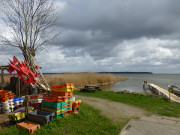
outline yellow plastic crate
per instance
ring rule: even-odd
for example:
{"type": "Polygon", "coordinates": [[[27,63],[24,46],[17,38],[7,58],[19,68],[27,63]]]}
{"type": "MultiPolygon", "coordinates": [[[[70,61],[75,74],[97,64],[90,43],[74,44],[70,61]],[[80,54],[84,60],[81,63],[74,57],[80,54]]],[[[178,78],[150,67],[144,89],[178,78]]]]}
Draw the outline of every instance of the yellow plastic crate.
{"type": "Polygon", "coordinates": [[[76,100],[78,101],[72,101],[72,106],[74,110],[76,107],[80,107],[81,100],[76,100]]]}
{"type": "Polygon", "coordinates": [[[64,84],[55,86],[52,86],[52,91],[55,90],[53,91],[64,92],[72,92],[74,88],[74,84],[72,83],[68,83],[64,84]]]}
{"type": "Polygon", "coordinates": [[[17,121],[22,119],[25,118],[25,112],[18,112],[16,113],[15,113],[9,116],[10,120],[13,121],[17,121]]]}
{"type": "Polygon", "coordinates": [[[81,103],[81,100],[75,100],[77,101],[72,101],[72,103],[77,103],[75,104],[81,103]]]}
{"type": "Polygon", "coordinates": [[[78,101],[72,101],[72,104],[78,104],[78,101]]]}
{"type": "Polygon", "coordinates": [[[69,88],[64,87],[60,88],[52,89],[52,91],[57,92],[73,92],[73,88],[69,88]]]}
{"type": "Polygon", "coordinates": [[[76,100],[80,103],[81,103],[81,100],[76,100]]]}
{"type": "Polygon", "coordinates": [[[67,100],[69,101],[65,101],[65,103],[69,103],[73,101],[71,100],[67,100]]]}
{"type": "MultiPolygon", "coordinates": [[[[8,116],[11,121],[17,121],[25,118],[25,112],[18,112],[13,114],[12,114],[8,116]]],[[[35,109],[33,107],[31,110],[28,111],[31,112],[35,109]]]]}

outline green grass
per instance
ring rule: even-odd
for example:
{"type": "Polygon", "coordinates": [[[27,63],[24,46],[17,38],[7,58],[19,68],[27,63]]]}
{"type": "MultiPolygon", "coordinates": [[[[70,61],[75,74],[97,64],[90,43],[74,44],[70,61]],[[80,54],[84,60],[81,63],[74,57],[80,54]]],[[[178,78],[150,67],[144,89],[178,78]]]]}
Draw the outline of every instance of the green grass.
{"type": "Polygon", "coordinates": [[[113,101],[120,102],[131,105],[137,106],[144,109],[157,114],[168,116],[180,117],[180,104],[178,103],[172,102],[166,99],[161,98],[157,98],[151,97],[147,95],[139,94],[129,94],[117,93],[110,91],[97,91],[93,93],[82,93],[79,91],[74,91],[74,95],[75,94],[86,96],[96,97],[106,99],[113,101]]]}
{"type": "MultiPolygon", "coordinates": [[[[122,127],[126,124],[128,120],[125,120],[119,123],[114,123],[107,118],[101,115],[99,111],[88,105],[82,103],[81,105],[79,114],[75,114],[69,115],[69,116],[62,119],[57,119],[47,125],[41,126],[40,130],[36,131],[35,134],[36,135],[62,135],[66,134],[79,135],[118,135],[122,127]]],[[[18,130],[15,126],[11,126],[9,130],[2,132],[4,131],[0,131],[0,134],[5,135],[15,135],[22,134],[22,135],[26,134],[25,131],[18,130]]]]}

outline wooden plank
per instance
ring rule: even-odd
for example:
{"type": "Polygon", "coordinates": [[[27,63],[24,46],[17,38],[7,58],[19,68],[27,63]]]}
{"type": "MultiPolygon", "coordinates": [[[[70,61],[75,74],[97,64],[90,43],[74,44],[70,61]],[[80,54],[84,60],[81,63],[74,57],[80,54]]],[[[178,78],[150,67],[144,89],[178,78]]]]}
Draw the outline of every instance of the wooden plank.
{"type": "Polygon", "coordinates": [[[156,85],[151,83],[148,83],[146,84],[156,89],[165,95],[169,98],[173,101],[180,103],[180,97],[177,96],[172,93],[171,93],[168,91],[156,85]],[[171,97],[169,97],[169,96],[170,96],[171,97]]]}

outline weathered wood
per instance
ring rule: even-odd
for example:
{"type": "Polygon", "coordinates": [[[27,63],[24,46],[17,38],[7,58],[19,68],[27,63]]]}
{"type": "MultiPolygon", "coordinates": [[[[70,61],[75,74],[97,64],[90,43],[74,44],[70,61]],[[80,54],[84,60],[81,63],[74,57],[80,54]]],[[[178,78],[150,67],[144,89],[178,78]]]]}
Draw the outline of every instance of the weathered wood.
{"type": "Polygon", "coordinates": [[[1,69],[1,88],[3,91],[4,79],[4,69],[1,69]]]}
{"type": "Polygon", "coordinates": [[[180,103],[180,97],[177,96],[172,93],[171,93],[164,89],[156,85],[151,83],[147,83],[147,86],[148,84],[151,88],[149,89],[155,89],[156,90],[157,94],[162,95],[166,98],[167,98],[175,102],[176,102],[180,103]]]}
{"type": "Polygon", "coordinates": [[[82,92],[92,92],[102,90],[97,86],[84,86],[83,90],[82,88],[81,91],[82,92]]]}
{"type": "Polygon", "coordinates": [[[97,90],[101,89],[97,86],[84,86],[84,90],[85,89],[97,90]]]}
{"type": "Polygon", "coordinates": [[[3,89],[4,81],[4,70],[8,70],[9,68],[9,66],[7,65],[3,66],[0,66],[1,74],[1,89],[3,89]]]}

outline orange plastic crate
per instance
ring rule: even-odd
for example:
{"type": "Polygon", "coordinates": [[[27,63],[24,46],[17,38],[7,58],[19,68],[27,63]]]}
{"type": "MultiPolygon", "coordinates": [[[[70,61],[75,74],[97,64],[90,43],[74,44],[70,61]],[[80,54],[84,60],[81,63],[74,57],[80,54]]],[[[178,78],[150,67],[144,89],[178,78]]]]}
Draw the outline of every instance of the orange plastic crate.
{"type": "Polygon", "coordinates": [[[72,98],[73,94],[73,92],[61,92],[55,91],[51,91],[51,95],[54,96],[64,96],[72,98]]]}
{"type": "Polygon", "coordinates": [[[74,84],[72,83],[68,83],[64,84],[55,86],[52,86],[52,89],[55,89],[65,87],[71,86],[74,87],[74,84]]]}
{"type": "Polygon", "coordinates": [[[67,112],[66,110],[64,116],[70,115],[72,112],[72,110],[68,110],[67,112]]]}
{"type": "Polygon", "coordinates": [[[70,107],[72,107],[72,104],[68,104],[70,105],[65,105],[65,108],[70,107]]]}
{"type": "Polygon", "coordinates": [[[11,91],[1,90],[0,91],[0,97],[2,98],[9,97],[7,96],[11,95],[11,91]]]}
{"type": "Polygon", "coordinates": [[[27,130],[30,135],[33,135],[34,131],[38,129],[40,129],[40,124],[38,124],[31,122],[28,121],[27,123],[21,122],[23,123],[19,123],[15,126],[18,128],[25,128],[27,130]]]}

